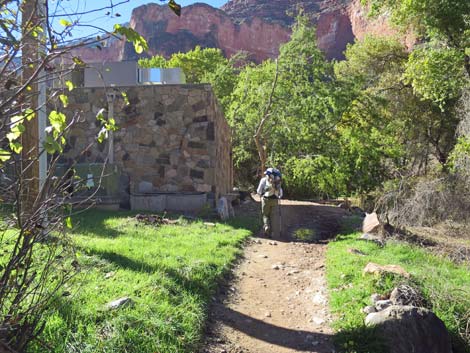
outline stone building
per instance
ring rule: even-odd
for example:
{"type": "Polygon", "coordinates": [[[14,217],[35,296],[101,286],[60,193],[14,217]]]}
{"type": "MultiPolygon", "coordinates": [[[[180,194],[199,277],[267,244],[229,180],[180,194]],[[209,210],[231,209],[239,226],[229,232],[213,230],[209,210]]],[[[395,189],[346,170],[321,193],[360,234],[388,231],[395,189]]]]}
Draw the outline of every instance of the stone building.
{"type": "Polygon", "coordinates": [[[96,178],[98,173],[96,167],[106,162],[116,181],[102,184],[111,185],[105,194],[113,199],[117,198],[122,205],[130,203],[133,209],[174,210],[191,210],[203,207],[206,203],[213,204],[218,197],[231,191],[233,183],[233,171],[231,153],[231,132],[209,84],[171,84],[169,85],[144,85],[114,88],[77,88],[68,93],[69,101],[67,108],[61,108],[60,104],[49,108],[64,111],[68,117],[79,116],[79,121],[72,130],[64,156],[64,161],[72,159],[78,162],[83,174],[96,178]],[[110,135],[105,143],[100,144],[94,143],[101,124],[96,118],[97,114],[103,107],[115,119],[119,129],[110,135]],[[87,149],[90,144],[94,145],[87,149]]]}

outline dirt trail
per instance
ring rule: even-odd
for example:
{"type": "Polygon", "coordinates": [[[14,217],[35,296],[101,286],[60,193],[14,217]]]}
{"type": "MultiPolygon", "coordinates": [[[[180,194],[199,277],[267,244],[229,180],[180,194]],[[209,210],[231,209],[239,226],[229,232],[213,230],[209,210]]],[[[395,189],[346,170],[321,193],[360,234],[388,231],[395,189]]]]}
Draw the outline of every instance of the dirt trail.
{"type": "MultiPolygon", "coordinates": [[[[325,243],[311,244],[290,241],[290,236],[284,232],[297,228],[297,224],[304,228],[319,230],[328,228],[328,222],[333,229],[345,212],[338,208],[309,203],[291,202],[283,201],[283,207],[283,241],[260,238],[252,238],[245,249],[243,261],[236,268],[233,281],[226,289],[225,296],[217,299],[211,311],[211,321],[207,341],[202,353],[283,353],[303,352],[328,353],[334,352],[332,341],[331,316],[328,310],[326,282],[325,277],[325,256],[326,247],[325,243]],[[289,216],[289,208],[295,212],[289,216]]],[[[328,237],[325,231],[321,237],[328,237]]]]}

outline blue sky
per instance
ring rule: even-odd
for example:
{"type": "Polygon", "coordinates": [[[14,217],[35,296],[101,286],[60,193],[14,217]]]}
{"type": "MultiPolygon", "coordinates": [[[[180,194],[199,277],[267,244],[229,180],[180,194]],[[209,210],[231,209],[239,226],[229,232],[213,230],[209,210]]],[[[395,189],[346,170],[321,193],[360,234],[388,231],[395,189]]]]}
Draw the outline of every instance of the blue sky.
{"type": "MultiPolygon", "coordinates": [[[[107,30],[111,30],[114,23],[124,23],[129,21],[133,8],[150,3],[162,4],[166,4],[168,1],[150,0],[60,0],[50,0],[49,5],[50,13],[64,14],[85,12],[90,10],[94,10],[110,6],[111,4],[116,5],[113,9],[110,15],[106,15],[109,9],[100,10],[86,15],[81,15],[79,19],[80,24],[91,25],[87,27],[74,28],[73,33],[73,37],[82,37],[94,34],[97,31],[90,26],[96,26],[107,30]],[[121,15],[118,17],[112,16],[112,13],[121,15]]],[[[197,2],[209,4],[214,7],[220,7],[228,1],[226,0],[211,0],[205,1],[183,0],[176,0],[176,2],[182,6],[186,6],[197,2]]],[[[72,22],[78,18],[72,14],[71,16],[60,16],[72,22]]]]}

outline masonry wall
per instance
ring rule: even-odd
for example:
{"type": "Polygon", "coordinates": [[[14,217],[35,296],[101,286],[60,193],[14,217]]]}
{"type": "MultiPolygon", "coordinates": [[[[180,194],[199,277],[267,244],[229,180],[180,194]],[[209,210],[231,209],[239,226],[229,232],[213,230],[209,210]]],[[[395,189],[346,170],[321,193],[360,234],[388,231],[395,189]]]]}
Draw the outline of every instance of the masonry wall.
{"type": "Polygon", "coordinates": [[[69,93],[69,106],[65,110],[68,117],[74,116],[80,119],[73,130],[66,149],[65,158],[73,158],[80,163],[102,163],[112,155],[121,172],[121,185],[128,185],[130,192],[140,192],[139,185],[151,186],[154,192],[206,192],[216,197],[231,190],[232,182],[231,136],[229,127],[209,85],[152,85],[150,86],[120,87],[119,89],[87,88],[77,88],[69,93]],[[113,133],[114,149],[109,150],[110,143],[96,144],[84,153],[79,154],[84,148],[95,141],[100,124],[96,119],[97,112],[103,108],[108,109],[108,99],[113,106],[115,120],[120,129],[113,133]],[[128,99],[128,105],[120,92],[125,92],[128,99]]]}

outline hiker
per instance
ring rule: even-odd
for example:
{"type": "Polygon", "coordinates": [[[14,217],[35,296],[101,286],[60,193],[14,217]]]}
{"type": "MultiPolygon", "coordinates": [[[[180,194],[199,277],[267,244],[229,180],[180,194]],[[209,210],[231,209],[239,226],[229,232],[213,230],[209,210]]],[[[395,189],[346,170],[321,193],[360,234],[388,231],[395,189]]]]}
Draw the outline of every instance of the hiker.
{"type": "Polygon", "coordinates": [[[278,204],[278,200],[282,198],[283,192],[281,185],[281,175],[280,171],[274,168],[268,168],[264,173],[265,176],[261,179],[258,187],[257,192],[261,197],[262,212],[263,220],[263,229],[264,235],[268,237],[272,237],[271,233],[272,229],[272,220],[274,216],[274,212],[278,204]]]}

